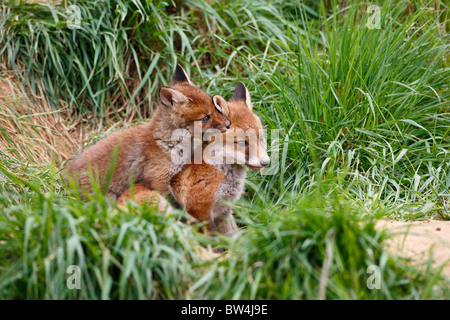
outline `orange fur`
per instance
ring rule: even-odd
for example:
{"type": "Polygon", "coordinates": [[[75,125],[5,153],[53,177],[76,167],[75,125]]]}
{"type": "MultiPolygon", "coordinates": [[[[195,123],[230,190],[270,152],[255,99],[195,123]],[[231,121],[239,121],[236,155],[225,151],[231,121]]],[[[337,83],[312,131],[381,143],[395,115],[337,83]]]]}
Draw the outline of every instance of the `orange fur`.
{"type": "Polygon", "coordinates": [[[122,208],[126,208],[126,201],[130,200],[130,199],[134,201],[138,204],[143,205],[147,203],[150,203],[158,206],[158,212],[168,212],[173,211],[171,207],[168,203],[161,195],[158,191],[151,190],[139,184],[134,187],[134,194],[132,194],[131,189],[127,189],[119,198],[117,202],[118,206],[122,208]]]}

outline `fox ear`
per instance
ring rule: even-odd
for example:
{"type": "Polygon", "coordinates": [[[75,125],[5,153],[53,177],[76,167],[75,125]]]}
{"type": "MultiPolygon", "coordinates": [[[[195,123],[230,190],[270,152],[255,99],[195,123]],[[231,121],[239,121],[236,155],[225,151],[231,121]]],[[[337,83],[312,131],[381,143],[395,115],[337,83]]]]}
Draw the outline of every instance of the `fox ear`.
{"type": "Polygon", "coordinates": [[[160,99],[162,104],[167,107],[172,107],[175,105],[185,102],[188,98],[180,92],[176,90],[166,87],[162,87],[160,90],[160,99]]]}
{"type": "Polygon", "coordinates": [[[248,90],[242,82],[238,82],[238,83],[234,91],[234,94],[231,100],[232,101],[244,101],[245,105],[251,110],[252,110],[252,104],[250,98],[250,96],[248,90]]]}
{"type": "Polygon", "coordinates": [[[217,95],[213,96],[213,101],[216,108],[219,112],[226,116],[228,116],[229,112],[228,105],[227,101],[221,96],[220,95],[217,95]]]}
{"type": "Polygon", "coordinates": [[[190,79],[183,67],[182,68],[180,64],[177,64],[174,75],[173,80],[173,82],[186,82],[192,85],[194,85],[193,84],[190,79]]]}

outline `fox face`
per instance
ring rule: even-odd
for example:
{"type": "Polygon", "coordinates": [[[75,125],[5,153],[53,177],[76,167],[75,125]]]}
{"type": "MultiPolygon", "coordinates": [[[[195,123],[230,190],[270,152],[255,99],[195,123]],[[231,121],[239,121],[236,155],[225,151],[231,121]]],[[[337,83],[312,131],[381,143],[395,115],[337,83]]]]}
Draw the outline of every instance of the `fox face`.
{"type": "Polygon", "coordinates": [[[252,106],[248,90],[242,82],[239,82],[235,89],[235,93],[224,109],[224,111],[231,123],[230,128],[224,133],[222,133],[221,137],[215,136],[210,144],[204,149],[205,161],[212,164],[222,160],[226,164],[238,164],[245,165],[249,168],[255,170],[259,170],[268,165],[270,161],[267,151],[267,145],[262,124],[258,116],[252,112],[252,106]]]}
{"type": "Polygon", "coordinates": [[[186,128],[192,131],[196,122],[201,123],[202,133],[210,129],[216,129],[224,133],[230,126],[230,122],[224,114],[224,108],[228,104],[222,96],[215,96],[212,98],[205,92],[192,83],[184,69],[178,64],[170,87],[162,87],[160,91],[160,100],[163,106],[169,110],[172,123],[177,123],[179,128],[186,128]]]}

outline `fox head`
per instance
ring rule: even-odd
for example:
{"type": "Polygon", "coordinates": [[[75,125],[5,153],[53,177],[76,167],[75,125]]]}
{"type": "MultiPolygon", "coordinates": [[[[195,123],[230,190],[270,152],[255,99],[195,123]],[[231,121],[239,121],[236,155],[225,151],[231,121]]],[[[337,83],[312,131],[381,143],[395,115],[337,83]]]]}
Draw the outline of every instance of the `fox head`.
{"type": "Polygon", "coordinates": [[[215,136],[211,144],[206,147],[210,149],[204,152],[206,161],[217,163],[217,159],[224,160],[226,164],[242,164],[254,170],[259,170],[268,165],[270,161],[267,151],[267,144],[264,135],[262,123],[257,115],[252,112],[252,105],[249,93],[243,82],[239,82],[235,88],[233,97],[223,109],[225,114],[231,122],[231,126],[226,132],[221,134],[221,140],[215,136]],[[211,152],[212,156],[214,160],[208,160],[208,152],[211,152]]]}
{"type": "Polygon", "coordinates": [[[185,70],[178,64],[170,87],[162,87],[160,90],[160,102],[164,113],[168,115],[170,122],[174,124],[178,128],[185,128],[192,132],[194,127],[194,123],[198,121],[202,124],[202,133],[209,129],[216,129],[224,132],[230,127],[230,122],[223,113],[227,103],[223,97],[219,96],[212,98],[205,92],[193,84],[189,78],[185,70]]]}

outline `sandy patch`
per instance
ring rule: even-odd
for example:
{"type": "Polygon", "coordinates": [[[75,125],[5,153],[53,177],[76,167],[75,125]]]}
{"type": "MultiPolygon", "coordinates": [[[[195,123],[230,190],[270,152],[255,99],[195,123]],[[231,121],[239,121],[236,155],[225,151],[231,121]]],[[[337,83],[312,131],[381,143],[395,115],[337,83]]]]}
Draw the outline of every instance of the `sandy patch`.
{"type": "Polygon", "coordinates": [[[434,265],[436,267],[444,265],[443,274],[450,277],[450,221],[439,221],[435,220],[419,221],[412,221],[404,222],[392,220],[381,220],[376,224],[377,228],[387,229],[387,233],[394,235],[387,243],[389,251],[395,254],[412,259],[413,262],[423,262],[428,261],[430,249],[433,255],[434,265]]]}

